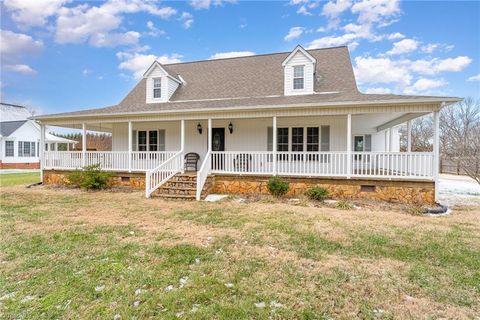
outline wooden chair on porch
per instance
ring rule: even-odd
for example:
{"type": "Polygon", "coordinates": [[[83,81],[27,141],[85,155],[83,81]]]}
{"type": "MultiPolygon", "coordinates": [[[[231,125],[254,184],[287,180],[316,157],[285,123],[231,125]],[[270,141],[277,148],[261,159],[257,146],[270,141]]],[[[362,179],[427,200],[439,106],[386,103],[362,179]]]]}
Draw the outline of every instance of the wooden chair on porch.
{"type": "Polygon", "coordinates": [[[200,157],[199,154],[191,152],[192,153],[189,153],[185,154],[184,159],[184,171],[197,171],[197,167],[198,161],[200,157]]]}

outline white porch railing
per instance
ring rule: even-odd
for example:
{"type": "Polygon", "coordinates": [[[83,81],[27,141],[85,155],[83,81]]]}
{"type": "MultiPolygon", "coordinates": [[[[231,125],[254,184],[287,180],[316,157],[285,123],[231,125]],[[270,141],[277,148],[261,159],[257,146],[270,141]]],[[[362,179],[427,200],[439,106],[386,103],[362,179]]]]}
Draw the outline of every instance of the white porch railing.
{"type": "Polygon", "coordinates": [[[201,198],[201,194],[205,183],[211,170],[212,164],[212,152],[208,151],[201,166],[199,171],[197,173],[197,178],[196,195],[196,199],[198,202],[201,198]]]}
{"type": "MultiPolygon", "coordinates": [[[[276,174],[288,176],[352,177],[422,179],[434,179],[433,164],[434,158],[433,153],[399,152],[352,152],[349,156],[349,152],[276,152],[276,174]],[[352,165],[347,165],[350,160],[352,165]]],[[[264,174],[269,175],[274,174],[274,152],[258,152],[240,151],[238,152],[211,152],[211,172],[227,174],[264,174]]]]}
{"type": "MultiPolygon", "coordinates": [[[[131,164],[131,168],[129,168],[129,153],[122,151],[87,151],[85,154],[85,166],[94,165],[99,164],[103,170],[116,171],[146,171],[157,167],[168,159],[175,155],[177,151],[147,152],[131,152],[132,159],[131,164]]],[[[83,165],[82,158],[84,154],[80,151],[44,151],[44,169],[59,169],[64,170],[81,169],[83,165]]]]}
{"type": "Polygon", "coordinates": [[[178,152],[172,157],[167,160],[157,167],[153,169],[146,172],[146,178],[145,185],[146,187],[145,194],[147,198],[158,188],[176,174],[182,170],[183,166],[183,152],[178,152]]]}

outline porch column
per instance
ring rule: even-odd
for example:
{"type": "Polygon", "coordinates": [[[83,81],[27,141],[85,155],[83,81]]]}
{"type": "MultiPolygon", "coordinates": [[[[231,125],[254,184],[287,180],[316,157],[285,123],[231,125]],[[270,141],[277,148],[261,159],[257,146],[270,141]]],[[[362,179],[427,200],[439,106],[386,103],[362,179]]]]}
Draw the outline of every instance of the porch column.
{"type": "Polygon", "coordinates": [[[439,124],[439,118],[440,114],[439,111],[435,111],[434,113],[433,111],[433,127],[434,131],[433,148],[433,158],[434,156],[433,162],[434,160],[433,167],[433,173],[435,184],[435,201],[438,201],[439,189],[439,141],[440,137],[439,124]]]}
{"type": "Polygon", "coordinates": [[[352,170],[352,161],[353,163],[352,154],[352,141],[351,122],[351,114],[348,114],[347,117],[347,166],[347,178],[349,179],[351,178],[352,170]]]}
{"type": "Polygon", "coordinates": [[[41,179],[42,184],[43,182],[43,173],[45,154],[45,126],[42,122],[40,125],[40,137],[39,156],[40,167],[41,179]]]}
{"type": "Polygon", "coordinates": [[[411,152],[412,137],[411,134],[412,124],[410,119],[407,123],[407,152],[411,152]]]}
{"type": "Polygon", "coordinates": [[[84,123],[82,123],[82,167],[85,167],[86,163],[86,146],[87,142],[86,131],[86,124],[84,123]]]}
{"type": "Polygon", "coordinates": [[[273,160],[273,174],[274,176],[277,175],[277,118],[275,115],[273,118],[272,138],[272,142],[273,160]]]}
{"type": "Polygon", "coordinates": [[[132,121],[129,121],[128,124],[128,171],[131,172],[132,170],[132,152],[133,147],[132,143],[133,138],[132,136],[133,132],[133,128],[132,121]]]}
{"type": "Polygon", "coordinates": [[[185,120],[181,120],[181,152],[184,152],[185,146],[185,120]]]}
{"type": "Polygon", "coordinates": [[[392,152],[393,140],[393,127],[389,128],[389,152],[392,152]]]}
{"type": "Polygon", "coordinates": [[[66,148],[67,146],[67,151],[70,151],[70,143],[67,143],[66,148]]]}
{"type": "Polygon", "coordinates": [[[212,151],[212,141],[211,137],[212,133],[212,120],[210,117],[208,120],[208,137],[207,135],[208,143],[208,151],[212,151]]]}

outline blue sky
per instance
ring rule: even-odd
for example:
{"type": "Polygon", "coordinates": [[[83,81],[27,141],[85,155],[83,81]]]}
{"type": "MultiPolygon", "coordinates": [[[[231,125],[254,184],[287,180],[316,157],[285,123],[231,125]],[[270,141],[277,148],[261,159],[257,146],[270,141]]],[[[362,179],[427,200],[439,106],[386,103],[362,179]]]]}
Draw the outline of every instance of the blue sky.
{"type": "Polygon", "coordinates": [[[1,46],[2,60],[1,87],[2,101],[30,105],[42,113],[53,113],[117,104],[136,83],[143,72],[155,58],[163,63],[209,59],[221,57],[291,51],[298,43],[308,49],[348,44],[359,87],[363,92],[480,97],[480,1],[445,1],[401,2],[393,0],[367,0],[313,1],[293,0],[289,2],[273,1],[254,2],[207,0],[198,0],[186,2],[115,0],[105,2],[89,1],[47,0],[40,1],[4,0],[1,4],[1,46]]]}

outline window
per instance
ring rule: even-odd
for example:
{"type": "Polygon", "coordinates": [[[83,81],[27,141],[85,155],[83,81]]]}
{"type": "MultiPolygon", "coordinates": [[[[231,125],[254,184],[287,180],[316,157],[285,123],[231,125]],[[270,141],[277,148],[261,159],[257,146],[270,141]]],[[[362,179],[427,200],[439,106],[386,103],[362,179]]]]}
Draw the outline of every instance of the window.
{"type": "Polygon", "coordinates": [[[314,152],[319,151],[319,128],[317,127],[310,127],[308,128],[307,129],[307,151],[314,152]]]}
{"type": "Polygon", "coordinates": [[[138,151],[147,151],[147,132],[145,131],[138,131],[138,151]]]}
{"type": "Polygon", "coordinates": [[[24,157],[29,157],[30,155],[30,142],[24,142],[23,145],[24,149],[23,153],[24,157]]]}
{"type": "Polygon", "coordinates": [[[302,127],[298,127],[300,128],[292,128],[292,151],[301,152],[303,151],[304,131],[304,128],[302,127]]]}
{"type": "Polygon", "coordinates": [[[290,130],[287,128],[277,128],[277,151],[280,152],[288,152],[289,136],[288,131],[290,130]]]}
{"type": "Polygon", "coordinates": [[[156,131],[149,131],[149,151],[158,151],[158,131],[154,130],[156,131]]]}
{"type": "Polygon", "coordinates": [[[161,98],[161,78],[154,78],[153,81],[153,97],[154,99],[161,98]]]}
{"type": "Polygon", "coordinates": [[[304,89],[304,66],[294,66],[293,69],[293,89],[295,90],[304,89]]]}
{"type": "Polygon", "coordinates": [[[23,157],[23,143],[22,141],[18,141],[18,157],[23,157]]]}
{"type": "Polygon", "coordinates": [[[149,151],[153,152],[158,151],[165,151],[165,130],[151,130],[147,131],[137,131],[137,142],[138,151],[149,151]]]}
{"type": "Polygon", "coordinates": [[[5,141],[5,156],[8,157],[14,157],[14,141],[5,141]]]}
{"type": "Polygon", "coordinates": [[[30,145],[31,143],[30,152],[30,157],[35,157],[36,155],[35,148],[36,150],[35,142],[31,142],[30,145]]]}

